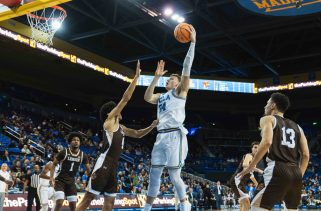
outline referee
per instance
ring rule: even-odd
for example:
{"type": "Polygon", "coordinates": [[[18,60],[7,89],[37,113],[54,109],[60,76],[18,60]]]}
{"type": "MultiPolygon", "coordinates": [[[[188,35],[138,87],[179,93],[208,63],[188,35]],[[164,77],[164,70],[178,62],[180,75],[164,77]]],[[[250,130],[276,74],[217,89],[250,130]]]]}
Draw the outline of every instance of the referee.
{"type": "Polygon", "coordinates": [[[39,211],[41,207],[40,206],[40,202],[39,197],[37,193],[37,188],[39,184],[40,169],[39,165],[35,165],[33,174],[29,175],[26,176],[25,185],[24,183],[25,191],[27,188],[28,192],[28,198],[27,196],[28,202],[27,211],[32,211],[32,207],[34,199],[35,197],[36,201],[36,211],[39,211]]]}

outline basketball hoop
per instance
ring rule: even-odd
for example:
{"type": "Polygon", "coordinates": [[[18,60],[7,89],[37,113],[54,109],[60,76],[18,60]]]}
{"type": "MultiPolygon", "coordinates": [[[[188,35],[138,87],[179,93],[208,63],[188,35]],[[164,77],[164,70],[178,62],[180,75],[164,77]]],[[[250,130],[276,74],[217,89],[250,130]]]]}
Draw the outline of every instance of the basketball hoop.
{"type": "Polygon", "coordinates": [[[54,36],[54,35],[61,25],[64,20],[67,16],[67,13],[62,7],[58,6],[53,6],[44,9],[27,14],[28,21],[32,30],[32,34],[31,38],[39,42],[43,43],[47,45],[53,45],[52,40],[54,36]]]}

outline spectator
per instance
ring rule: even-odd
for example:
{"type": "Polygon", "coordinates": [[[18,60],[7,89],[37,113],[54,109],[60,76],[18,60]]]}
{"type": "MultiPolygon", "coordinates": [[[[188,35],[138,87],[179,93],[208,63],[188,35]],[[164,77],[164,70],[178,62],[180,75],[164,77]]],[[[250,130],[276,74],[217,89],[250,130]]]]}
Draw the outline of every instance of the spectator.
{"type": "Polygon", "coordinates": [[[251,200],[254,196],[254,192],[255,194],[256,189],[253,184],[252,182],[249,182],[248,186],[246,186],[246,190],[250,197],[251,200]]]}
{"type": "Polygon", "coordinates": [[[215,197],[216,201],[216,209],[221,209],[222,202],[223,190],[222,185],[221,187],[220,181],[217,181],[216,185],[213,190],[214,192],[215,197]]]}
{"type": "Polygon", "coordinates": [[[224,193],[224,205],[226,209],[226,205],[229,209],[231,207],[235,207],[236,204],[235,195],[232,191],[229,190],[225,195],[224,193]]]}
{"type": "Polygon", "coordinates": [[[193,191],[193,188],[189,187],[191,188],[188,188],[188,192],[187,195],[190,205],[191,203],[191,209],[193,210],[198,210],[196,209],[197,207],[198,202],[197,199],[195,197],[195,195],[193,191]]]}
{"type": "Polygon", "coordinates": [[[28,147],[27,145],[24,145],[22,149],[21,148],[21,153],[26,154],[31,154],[31,152],[28,147]]]}
{"type": "Polygon", "coordinates": [[[8,150],[5,150],[3,156],[1,158],[3,162],[8,162],[8,164],[11,160],[9,156],[9,154],[8,150]]]}
{"type": "Polygon", "coordinates": [[[201,207],[204,207],[205,205],[205,199],[204,194],[202,189],[199,189],[199,193],[197,194],[196,199],[198,201],[198,205],[201,207]]]}
{"type": "Polygon", "coordinates": [[[206,186],[204,190],[204,196],[205,200],[204,205],[206,208],[210,208],[210,206],[212,206],[214,201],[214,197],[210,189],[210,188],[209,184],[206,184],[206,186]]]}
{"type": "Polygon", "coordinates": [[[21,163],[18,159],[16,162],[15,160],[15,164],[12,168],[12,172],[18,177],[20,177],[22,171],[23,173],[24,169],[21,165],[21,163]]]}
{"type": "Polygon", "coordinates": [[[8,188],[8,181],[11,180],[9,172],[7,171],[8,167],[6,163],[4,163],[1,165],[0,176],[5,179],[5,181],[1,181],[0,179],[0,211],[4,210],[3,209],[5,197],[6,192],[7,194],[8,188]]]}

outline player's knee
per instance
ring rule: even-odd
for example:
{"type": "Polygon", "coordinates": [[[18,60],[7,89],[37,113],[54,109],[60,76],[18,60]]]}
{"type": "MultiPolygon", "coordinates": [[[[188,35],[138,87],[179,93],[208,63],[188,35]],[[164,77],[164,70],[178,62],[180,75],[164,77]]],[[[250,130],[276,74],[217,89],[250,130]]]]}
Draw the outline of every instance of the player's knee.
{"type": "Polygon", "coordinates": [[[57,200],[56,201],[56,206],[62,206],[62,205],[64,201],[63,199],[59,199],[57,200]]]}
{"type": "Polygon", "coordinates": [[[245,210],[249,210],[250,206],[250,202],[248,198],[247,198],[245,199],[244,199],[241,201],[242,205],[245,210]]]}
{"type": "Polygon", "coordinates": [[[55,211],[58,210],[60,210],[62,208],[63,202],[65,200],[56,200],[55,207],[55,211]]]}
{"type": "Polygon", "coordinates": [[[90,205],[91,201],[95,198],[95,195],[87,193],[86,194],[82,200],[80,204],[81,206],[86,208],[90,205]]]}
{"type": "Polygon", "coordinates": [[[151,168],[150,173],[149,185],[148,190],[148,196],[152,197],[156,197],[159,190],[160,184],[160,179],[163,169],[164,168],[151,168]]]}
{"type": "Polygon", "coordinates": [[[70,202],[69,205],[70,210],[73,211],[76,209],[76,202],[70,202]]]}
{"type": "Polygon", "coordinates": [[[45,204],[41,204],[42,207],[40,211],[48,211],[48,204],[46,202],[45,204]]]}

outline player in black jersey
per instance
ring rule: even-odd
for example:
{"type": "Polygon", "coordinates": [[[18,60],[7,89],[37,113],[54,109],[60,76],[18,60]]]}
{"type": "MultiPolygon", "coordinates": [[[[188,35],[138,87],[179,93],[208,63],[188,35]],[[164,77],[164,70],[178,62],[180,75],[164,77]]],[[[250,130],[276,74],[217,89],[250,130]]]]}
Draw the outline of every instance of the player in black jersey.
{"type": "MultiPolygon", "coordinates": [[[[235,173],[232,177],[230,181],[231,188],[234,193],[237,197],[240,205],[240,211],[244,211],[249,210],[250,206],[250,195],[246,192],[246,188],[247,184],[250,180],[254,183],[255,187],[257,187],[258,183],[254,176],[253,172],[250,173],[241,178],[236,177],[238,173],[239,173],[245,168],[249,166],[252,160],[254,155],[256,154],[258,146],[259,146],[259,142],[255,142],[251,143],[251,153],[248,153],[244,155],[235,173]]],[[[259,174],[263,174],[263,171],[259,169],[255,168],[254,171],[261,173],[259,174]]]]}
{"type": "Polygon", "coordinates": [[[117,190],[117,181],[116,176],[118,163],[124,144],[124,137],[127,136],[137,138],[141,138],[150,132],[157,124],[159,120],[156,120],[147,128],[139,130],[130,129],[118,123],[122,119],[121,112],[130,99],[135,89],[136,84],[140,74],[140,65],[138,60],[136,70],[136,74],[133,80],[125,92],[121,100],[117,105],[113,102],[109,102],[103,105],[100,110],[100,118],[103,123],[103,148],[101,153],[96,162],[88,183],[87,192],[82,200],[78,205],[76,209],[78,211],[83,211],[89,206],[91,201],[98,195],[103,194],[104,196],[104,204],[102,208],[103,211],[112,211],[117,190]]]}
{"type": "Polygon", "coordinates": [[[267,166],[264,171],[264,179],[265,187],[256,195],[252,201],[252,210],[271,210],[276,203],[284,201],[285,205],[288,210],[297,210],[301,197],[302,179],[307,167],[309,159],[309,152],[307,140],[301,127],[291,120],[283,117],[290,104],[290,101],[286,95],[279,93],[273,93],[265,106],[265,116],[261,118],[260,123],[262,139],[257,152],[248,168],[244,169],[238,176],[243,176],[252,171],[256,165],[263,157],[267,152],[267,166]]]}
{"type": "Polygon", "coordinates": [[[55,191],[55,198],[56,202],[55,211],[60,211],[61,207],[65,198],[69,201],[69,207],[71,211],[74,211],[76,207],[77,197],[77,191],[75,183],[75,177],[78,171],[81,164],[85,164],[88,175],[90,171],[90,166],[88,158],[86,154],[79,149],[82,139],[82,135],[76,132],[71,132],[67,138],[69,144],[69,148],[67,148],[58,153],[53,162],[53,167],[50,172],[50,179],[51,183],[54,187],[55,191]],[[59,162],[60,168],[58,175],[54,179],[54,174],[55,168],[59,162]]]}

